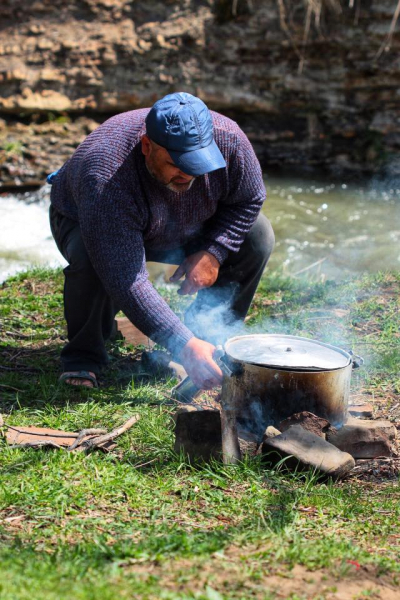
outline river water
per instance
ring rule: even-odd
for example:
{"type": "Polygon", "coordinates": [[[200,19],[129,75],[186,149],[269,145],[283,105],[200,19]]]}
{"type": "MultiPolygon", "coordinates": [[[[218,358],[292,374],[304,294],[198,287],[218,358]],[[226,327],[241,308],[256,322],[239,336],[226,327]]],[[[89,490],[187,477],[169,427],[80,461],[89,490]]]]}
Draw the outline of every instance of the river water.
{"type": "MultiPolygon", "coordinates": [[[[272,222],[276,237],[276,246],[269,265],[273,269],[282,269],[289,274],[298,274],[315,278],[331,278],[340,279],[363,272],[374,272],[387,269],[400,269],[400,189],[390,186],[390,182],[373,181],[364,185],[335,184],[302,179],[266,178],[268,198],[264,206],[264,212],[272,222]]],[[[0,248],[0,282],[10,275],[34,265],[48,265],[53,266],[65,264],[52,239],[48,222],[49,186],[45,186],[38,191],[15,195],[0,195],[0,219],[1,225],[0,248]]],[[[162,272],[163,266],[151,265],[151,276],[156,277],[162,272]]]]}

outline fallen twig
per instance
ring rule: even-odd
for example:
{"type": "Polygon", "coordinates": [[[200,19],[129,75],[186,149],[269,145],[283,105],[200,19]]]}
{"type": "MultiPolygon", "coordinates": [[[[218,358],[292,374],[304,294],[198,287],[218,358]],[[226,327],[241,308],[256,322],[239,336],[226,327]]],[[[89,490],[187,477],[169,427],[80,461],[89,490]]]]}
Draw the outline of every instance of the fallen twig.
{"type": "Polygon", "coordinates": [[[400,0],[398,1],[391,23],[389,31],[381,45],[376,55],[376,58],[379,59],[383,52],[389,50],[391,46],[392,42],[393,36],[395,32],[397,22],[400,16],[400,0]]]}
{"type": "Polygon", "coordinates": [[[317,261],[298,271],[292,275],[294,277],[307,271],[318,265],[322,264],[326,259],[327,261],[327,257],[323,257],[325,258],[320,259],[317,261]]]}
{"type": "Polygon", "coordinates": [[[91,435],[95,435],[97,436],[101,434],[105,434],[107,430],[105,429],[95,429],[91,428],[93,429],[84,429],[79,432],[76,439],[71,446],[67,447],[67,450],[70,451],[75,450],[82,442],[86,436],[91,435]]]}
{"type": "Polygon", "coordinates": [[[3,388],[12,390],[18,392],[23,392],[24,390],[17,388],[16,387],[5,384],[0,384],[0,387],[3,388]]]}
{"type": "Polygon", "coordinates": [[[133,469],[134,468],[138,469],[153,463],[158,460],[158,457],[156,457],[146,462],[138,464],[133,465],[133,469]]]}
{"type": "Polygon", "coordinates": [[[55,443],[56,442],[48,441],[39,441],[37,442],[28,442],[20,444],[16,444],[10,445],[11,450],[12,449],[19,448],[29,448],[48,447],[52,447],[58,449],[66,449],[65,447],[55,443]]]}
{"type": "Polygon", "coordinates": [[[81,444],[79,450],[82,450],[88,452],[95,448],[103,446],[106,443],[113,440],[117,437],[121,435],[129,429],[140,419],[140,415],[136,414],[129,419],[122,425],[109,433],[96,437],[86,441],[81,444]]]}

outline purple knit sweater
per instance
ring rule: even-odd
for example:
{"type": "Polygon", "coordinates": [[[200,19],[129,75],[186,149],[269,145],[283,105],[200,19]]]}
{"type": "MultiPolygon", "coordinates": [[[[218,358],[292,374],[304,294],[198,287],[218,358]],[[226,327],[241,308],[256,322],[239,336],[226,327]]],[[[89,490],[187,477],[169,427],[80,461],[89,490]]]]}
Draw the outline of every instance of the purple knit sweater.
{"type": "Polygon", "coordinates": [[[226,168],[198,177],[188,191],[180,193],[172,192],[154,179],[147,170],[141,148],[140,138],[145,132],[145,119],[149,109],[140,109],[113,116],[87,137],[61,169],[54,180],[51,193],[51,202],[60,213],[79,222],[85,246],[91,261],[106,290],[116,304],[141,331],[155,341],[178,353],[193,335],[169,307],[149,281],[146,266],[146,249],[167,250],[182,246],[202,230],[204,241],[203,248],[214,255],[222,265],[230,251],[237,252],[246,234],[256,219],[265,198],[265,191],[260,166],[248,139],[235,122],[212,111],[215,139],[226,161],[226,168]]]}

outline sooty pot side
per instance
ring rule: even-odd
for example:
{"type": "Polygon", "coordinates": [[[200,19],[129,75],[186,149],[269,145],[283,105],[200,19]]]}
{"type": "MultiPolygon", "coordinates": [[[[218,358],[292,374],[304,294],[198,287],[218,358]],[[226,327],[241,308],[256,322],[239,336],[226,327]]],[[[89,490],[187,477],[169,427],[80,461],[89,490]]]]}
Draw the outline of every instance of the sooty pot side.
{"type": "Polygon", "coordinates": [[[282,370],[274,368],[255,365],[231,360],[233,371],[232,376],[223,375],[222,396],[227,398],[236,411],[238,423],[244,428],[261,437],[268,425],[278,426],[280,422],[295,413],[302,411],[308,411],[326,419],[336,428],[340,428],[346,419],[347,414],[352,364],[335,370],[311,371],[282,370]]]}

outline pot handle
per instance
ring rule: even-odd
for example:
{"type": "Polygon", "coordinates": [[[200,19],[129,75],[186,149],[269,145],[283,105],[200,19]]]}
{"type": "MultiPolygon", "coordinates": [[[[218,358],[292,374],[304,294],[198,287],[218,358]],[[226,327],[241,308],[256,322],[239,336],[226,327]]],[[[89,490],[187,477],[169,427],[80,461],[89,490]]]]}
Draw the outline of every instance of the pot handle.
{"type": "Polygon", "coordinates": [[[233,374],[232,370],[230,369],[223,359],[225,355],[224,351],[222,347],[223,346],[217,346],[215,352],[214,350],[213,358],[214,360],[220,368],[224,375],[228,376],[226,377],[231,377],[233,374]]]}
{"type": "Polygon", "coordinates": [[[364,364],[364,359],[360,356],[353,353],[353,351],[348,352],[351,356],[351,360],[353,369],[356,369],[360,367],[364,364]]]}
{"type": "Polygon", "coordinates": [[[243,368],[238,364],[228,364],[227,356],[222,346],[217,346],[215,352],[214,350],[213,358],[220,368],[224,375],[231,377],[235,375],[239,375],[243,373],[243,368]]]}

